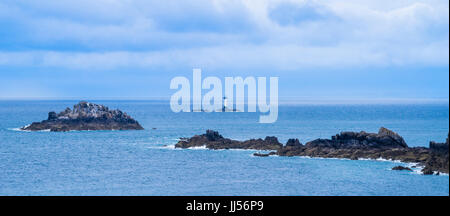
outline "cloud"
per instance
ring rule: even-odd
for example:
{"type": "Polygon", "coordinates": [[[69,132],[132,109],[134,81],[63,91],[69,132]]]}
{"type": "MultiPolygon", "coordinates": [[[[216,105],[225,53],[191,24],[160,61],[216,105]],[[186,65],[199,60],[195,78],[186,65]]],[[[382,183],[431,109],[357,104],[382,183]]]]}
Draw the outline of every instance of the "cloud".
{"type": "Polygon", "coordinates": [[[363,43],[357,44],[352,43],[321,47],[290,45],[232,45],[198,48],[140,52],[117,51],[109,52],[65,52],[43,51],[19,52],[0,52],[0,66],[17,65],[34,65],[40,67],[56,67],[70,69],[97,70],[109,70],[117,68],[139,68],[143,69],[162,68],[168,68],[172,69],[183,68],[189,70],[193,67],[204,67],[210,69],[235,69],[239,70],[255,68],[255,69],[290,70],[313,68],[337,68],[387,66],[419,66],[423,65],[436,66],[448,64],[448,49],[442,48],[449,46],[448,41],[438,41],[438,42],[421,46],[403,47],[398,47],[388,44],[382,47],[363,43]]]}
{"type": "Polygon", "coordinates": [[[194,67],[202,67],[211,71],[244,71],[256,73],[263,71],[269,72],[290,71],[294,73],[307,73],[312,70],[331,71],[338,69],[368,74],[371,68],[446,68],[449,64],[449,2],[445,0],[431,0],[427,1],[411,0],[406,1],[358,0],[338,1],[328,0],[320,1],[298,0],[197,0],[179,1],[135,0],[23,1],[4,0],[0,2],[0,73],[14,79],[17,71],[33,76],[34,71],[50,71],[61,76],[76,73],[102,73],[106,71],[128,71],[139,70],[160,75],[172,71],[189,71],[194,67]]]}
{"type": "Polygon", "coordinates": [[[253,24],[249,16],[249,12],[241,1],[194,1],[180,1],[163,4],[159,1],[150,3],[151,4],[146,3],[145,9],[145,13],[154,21],[158,28],[165,31],[172,32],[206,32],[225,33],[229,32],[240,33],[244,33],[252,30],[253,24]]]}
{"type": "Polygon", "coordinates": [[[285,2],[276,5],[273,9],[269,9],[269,17],[273,20],[279,24],[283,26],[292,25],[296,25],[305,22],[311,22],[323,20],[327,19],[336,18],[332,12],[324,6],[320,5],[310,2],[305,2],[300,4],[296,4],[291,2],[285,2]]]}
{"type": "Polygon", "coordinates": [[[448,1],[422,2],[411,1],[391,3],[376,1],[351,1],[347,2],[325,1],[270,1],[266,0],[256,1],[221,0],[159,1],[120,0],[82,1],[8,1],[0,2],[0,34],[3,40],[0,41],[0,51],[34,51],[38,50],[55,51],[100,52],[127,51],[128,52],[159,51],[227,46],[246,46],[250,45],[267,46],[302,46],[306,49],[316,47],[320,49],[325,46],[334,47],[340,44],[360,44],[365,43],[369,46],[377,46],[385,48],[390,44],[395,48],[402,44],[405,48],[426,46],[448,39],[448,1]]]}

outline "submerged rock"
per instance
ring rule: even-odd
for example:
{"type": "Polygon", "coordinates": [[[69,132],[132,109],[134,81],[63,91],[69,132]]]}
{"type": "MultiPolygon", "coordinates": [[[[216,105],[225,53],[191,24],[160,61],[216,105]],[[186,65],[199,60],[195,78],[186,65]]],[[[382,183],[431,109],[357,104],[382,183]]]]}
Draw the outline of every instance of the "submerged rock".
{"type": "Polygon", "coordinates": [[[392,168],[392,170],[396,170],[401,171],[405,170],[408,171],[413,171],[413,170],[407,167],[401,166],[396,166],[392,168]]]}
{"type": "Polygon", "coordinates": [[[276,152],[272,152],[268,153],[254,153],[253,156],[260,157],[267,157],[272,155],[276,155],[276,152]]]}
{"type": "Polygon", "coordinates": [[[67,108],[63,111],[59,113],[53,112],[48,112],[48,119],[40,122],[35,122],[28,126],[23,127],[22,130],[33,131],[47,130],[54,131],[86,130],[143,130],[144,128],[135,120],[126,113],[119,110],[109,110],[109,108],[105,106],[82,101],[72,107],[74,109],[67,108]]]}

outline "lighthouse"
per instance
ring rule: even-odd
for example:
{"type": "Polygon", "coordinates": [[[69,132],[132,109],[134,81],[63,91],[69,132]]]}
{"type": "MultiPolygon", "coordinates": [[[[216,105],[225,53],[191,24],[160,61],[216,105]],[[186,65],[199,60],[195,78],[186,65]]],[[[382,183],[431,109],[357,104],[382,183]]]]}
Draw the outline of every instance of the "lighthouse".
{"type": "Polygon", "coordinates": [[[223,105],[226,109],[228,106],[228,104],[227,97],[223,97],[223,105]]]}
{"type": "Polygon", "coordinates": [[[222,112],[223,112],[227,111],[228,107],[228,104],[227,97],[223,97],[223,103],[222,112]]]}

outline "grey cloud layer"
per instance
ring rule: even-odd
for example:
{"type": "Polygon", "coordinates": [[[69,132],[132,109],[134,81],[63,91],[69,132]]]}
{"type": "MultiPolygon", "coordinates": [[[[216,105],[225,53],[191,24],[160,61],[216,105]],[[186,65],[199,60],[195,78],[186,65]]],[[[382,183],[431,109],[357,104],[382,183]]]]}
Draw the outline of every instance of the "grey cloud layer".
{"type": "Polygon", "coordinates": [[[200,65],[218,68],[234,67],[238,68],[265,67],[293,70],[306,67],[343,67],[385,65],[448,65],[448,1],[406,1],[391,3],[387,1],[338,1],[261,1],[217,0],[163,1],[105,1],[83,1],[30,1],[26,2],[4,1],[0,2],[1,34],[3,39],[0,43],[0,66],[25,66],[29,65],[75,68],[91,68],[106,69],[131,66],[146,67],[186,67],[200,65]]]}

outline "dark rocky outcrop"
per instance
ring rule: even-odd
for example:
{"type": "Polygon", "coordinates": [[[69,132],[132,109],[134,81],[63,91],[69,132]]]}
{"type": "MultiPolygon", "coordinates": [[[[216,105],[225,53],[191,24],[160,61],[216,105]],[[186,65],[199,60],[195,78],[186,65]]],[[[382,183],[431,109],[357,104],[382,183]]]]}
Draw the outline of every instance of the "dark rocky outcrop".
{"type": "Polygon", "coordinates": [[[405,171],[403,170],[408,171],[414,171],[412,169],[407,167],[401,166],[396,166],[392,168],[392,170],[405,171]]]}
{"type": "Polygon", "coordinates": [[[449,136],[448,136],[445,143],[437,143],[433,141],[430,142],[429,147],[430,151],[430,155],[425,163],[425,167],[423,171],[424,174],[433,174],[435,170],[437,174],[438,173],[441,172],[448,173],[449,167],[449,136]]]}
{"type": "Polygon", "coordinates": [[[73,106],[73,109],[67,108],[63,111],[57,114],[56,112],[49,112],[48,119],[40,122],[35,122],[28,126],[23,127],[22,130],[33,131],[47,130],[54,131],[86,130],[143,130],[143,127],[135,120],[125,113],[119,110],[109,110],[108,107],[83,101],[73,106]]]}
{"type": "Polygon", "coordinates": [[[259,153],[257,152],[253,154],[253,156],[262,157],[267,157],[272,155],[276,155],[276,152],[263,153],[259,153]]]}
{"type": "Polygon", "coordinates": [[[433,169],[430,167],[429,166],[425,167],[423,170],[422,168],[422,173],[425,175],[433,175],[434,173],[433,169]]]}
{"type": "Polygon", "coordinates": [[[449,150],[449,138],[448,136],[445,143],[437,143],[433,141],[430,142],[429,147],[434,153],[441,154],[448,154],[449,150]]]}
{"type": "Polygon", "coordinates": [[[289,139],[286,144],[286,147],[301,147],[303,146],[298,139],[289,139]]]}
{"type": "Polygon", "coordinates": [[[406,148],[408,147],[403,138],[396,133],[382,127],[378,133],[367,133],[363,131],[359,132],[342,132],[339,134],[332,136],[332,140],[326,139],[319,139],[306,143],[306,147],[310,148],[314,147],[331,148],[373,148],[379,149],[398,148],[406,148]]]}
{"type": "Polygon", "coordinates": [[[277,141],[279,140],[275,137],[267,137],[263,140],[264,139],[252,139],[245,141],[239,141],[223,138],[217,131],[207,130],[205,134],[201,135],[196,135],[190,138],[184,138],[179,141],[175,146],[177,148],[185,148],[205,146],[210,149],[248,149],[271,150],[276,150],[281,148],[282,144],[277,141]]]}
{"type": "Polygon", "coordinates": [[[303,156],[329,158],[345,158],[353,160],[358,160],[359,158],[397,160],[409,163],[417,163],[425,168],[421,171],[425,174],[432,174],[435,172],[449,173],[448,148],[448,138],[446,143],[440,143],[430,142],[430,148],[420,147],[409,147],[401,136],[396,133],[385,128],[380,128],[379,133],[355,132],[343,132],[334,136],[330,139],[318,139],[308,142],[303,146],[298,139],[289,139],[287,143],[283,146],[276,137],[267,137],[264,139],[252,139],[245,141],[239,141],[223,138],[218,132],[209,130],[204,135],[197,135],[191,138],[182,139],[174,146],[177,148],[186,148],[200,146],[205,146],[210,149],[244,149],[271,150],[275,151],[267,154],[256,153],[253,155],[263,157],[275,154],[281,156],[303,156]]]}

